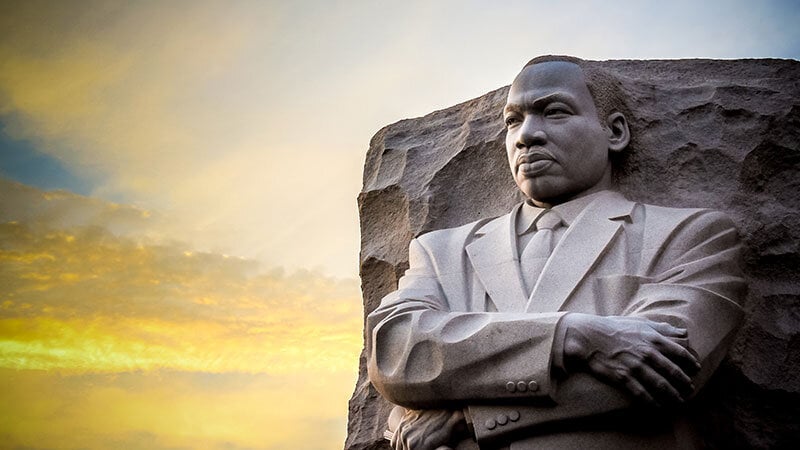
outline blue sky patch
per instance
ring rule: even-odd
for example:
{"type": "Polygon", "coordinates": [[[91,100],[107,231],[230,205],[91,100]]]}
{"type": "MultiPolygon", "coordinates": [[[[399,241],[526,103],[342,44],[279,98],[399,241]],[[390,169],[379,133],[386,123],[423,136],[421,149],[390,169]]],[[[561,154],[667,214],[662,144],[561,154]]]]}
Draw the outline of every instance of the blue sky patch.
{"type": "Polygon", "coordinates": [[[54,190],[61,189],[84,195],[90,195],[94,184],[76,176],[57,159],[39,151],[34,144],[28,141],[12,139],[4,130],[6,124],[0,123],[0,176],[45,190],[54,190]]]}

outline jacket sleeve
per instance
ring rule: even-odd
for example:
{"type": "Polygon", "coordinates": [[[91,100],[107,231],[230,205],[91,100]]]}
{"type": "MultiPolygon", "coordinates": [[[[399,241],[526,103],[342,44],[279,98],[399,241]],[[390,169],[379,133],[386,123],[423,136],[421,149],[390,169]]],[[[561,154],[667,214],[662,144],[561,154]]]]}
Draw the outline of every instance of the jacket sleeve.
{"type": "Polygon", "coordinates": [[[368,373],[373,385],[388,401],[410,408],[452,408],[474,403],[499,403],[523,399],[530,401],[548,400],[552,392],[550,372],[550,357],[555,328],[563,313],[530,314],[454,311],[450,304],[466,305],[465,299],[447,298],[437,276],[429,253],[421,239],[415,239],[410,244],[409,269],[399,282],[398,290],[386,296],[378,308],[368,316],[368,373]]]}
{"type": "MultiPolygon", "coordinates": [[[[644,251],[653,255],[644,262],[642,275],[622,275],[596,279],[595,302],[622,303],[621,315],[636,316],[669,323],[688,329],[689,348],[696,353],[701,364],[701,370],[693,379],[698,391],[717,368],[727,351],[743,316],[741,307],[746,291],[746,284],[739,267],[740,247],[735,226],[725,214],[712,211],[698,211],[676,224],[657,248],[648,248],[644,251]],[[612,295],[619,298],[604,298],[612,295]]],[[[629,395],[585,373],[576,373],[559,382],[552,396],[554,405],[506,405],[472,406],[468,409],[479,442],[502,442],[504,438],[566,420],[579,419],[635,407],[636,403],[629,395]]]]}

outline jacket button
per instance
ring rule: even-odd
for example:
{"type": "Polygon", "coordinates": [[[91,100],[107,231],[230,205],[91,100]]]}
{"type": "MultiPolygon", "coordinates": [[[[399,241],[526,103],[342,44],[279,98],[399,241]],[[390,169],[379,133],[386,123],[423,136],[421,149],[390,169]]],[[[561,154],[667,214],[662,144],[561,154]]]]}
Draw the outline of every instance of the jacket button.
{"type": "Polygon", "coordinates": [[[510,381],[506,383],[506,389],[507,391],[512,393],[516,392],[517,388],[517,386],[514,382],[510,381]]]}
{"type": "Polygon", "coordinates": [[[508,416],[510,421],[515,422],[519,420],[520,418],[520,414],[518,411],[514,410],[510,412],[508,416]]]}
{"type": "Polygon", "coordinates": [[[490,430],[492,430],[496,427],[496,423],[494,419],[487,419],[485,423],[485,427],[490,430]]]}
{"type": "Polygon", "coordinates": [[[539,386],[537,382],[535,381],[530,381],[527,386],[527,389],[532,392],[535,392],[539,390],[539,386]]]}
{"type": "Polygon", "coordinates": [[[520,392],[526,392],[528,389],[528,385],[527,383],[523,381],[519,381],[517,384],[516,389],[520,392]]]}
{"type": "Polygon", "coordinates": [[[507,416],[503,414],[499,414],[496,419],[497,424],[503,426],[501,425],[506,425],[508,422],[508,418],[507,416]]]}

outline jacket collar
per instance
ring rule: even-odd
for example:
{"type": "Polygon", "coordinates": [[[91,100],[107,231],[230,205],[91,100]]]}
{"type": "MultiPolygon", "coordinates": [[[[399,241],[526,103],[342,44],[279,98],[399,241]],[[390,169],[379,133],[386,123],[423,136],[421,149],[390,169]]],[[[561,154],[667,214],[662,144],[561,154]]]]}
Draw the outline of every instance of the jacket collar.
{"type": "Polygon", "coordinates": [[[530,296],[526,294],[521,276],[516,248],[516,218],[522,206],[518,205],[508,214],[486,224],[476,232],[476,239],[465,248],[478,277],[500,312],[555,312],[562,306],[622,227],[622,220],[628,220],[635,204],[625,199],[621,194],[611,191],[603,191],[593,196],[592,200],[575,218],[554,250],[530,296]]]}

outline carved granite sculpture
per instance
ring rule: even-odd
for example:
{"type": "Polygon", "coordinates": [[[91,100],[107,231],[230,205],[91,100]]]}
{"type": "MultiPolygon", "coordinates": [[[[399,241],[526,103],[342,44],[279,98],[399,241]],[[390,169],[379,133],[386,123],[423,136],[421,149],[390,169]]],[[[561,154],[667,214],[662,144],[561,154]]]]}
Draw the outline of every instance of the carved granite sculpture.
{"type": "MultiPolygon", "coordinates": [[[[702,445],[683,420],[688,410],[683,404],[703,385],[723,356],[741,313],[743,282],[735,264],[737,248],[733,223],[722,214],[704,210],[655,207],[629,201],[605,189],[611,187],[610,155],[623,154],[628,141],[625,106],[614,102],[613,89],[590,64],[542,61],[523,70],[510,91],[506,111],[508,157],[518,186],[530,201],[498,219],[489,218],[514,200],[504,185],[485,187],[472,201],[447,207],[407,189],[417,182],[435,198],[438,189],[476,190],[465,185],[438,186],[435,179],[414,180],[396,169],[411,165],[412,148],[400,156],[387,147],[380,158],[381,168],[367,166],[365,185],[392,187],[402,177],[410,198],[398,198],[398,218],[410,220],[410,231],[418,232],[452,225],[453,216],[483,218],[463,226],[424,234],[410,244],[410,268],[400,285],[370,316],[367,354],[374,383],[384,395],[414,411],[396,410],[392,421],[397,447],[418,439],[465,448],[486,448],[643,447],[681,448],[702,445]],[[404,203],[418,198],[429,202],[425,205],[404,203]],[[486,205],[498,205],[493,212],[480,209],[486,205]]],[[[451,168],[473,182],[488,170],[460,165],[457,156],[439,171],[451,168]]],[[[393,289],[390,277],[384,284],[365,284],[365,296],[393,289]]],[[[497,164],[488,142],[470,149],[497,164]]],[[[487,127],[494,118],[473,117],[466,129],[487,127]]],[[[364,255],[368,258],[399,244],[389,240],[364,255]]],[[[623,189],[637,181],[636,174],[625,173],[623,189]]],[[[480,100],[497,103],[497,92],[480,100]]],[[[438,132],[434,113],[429,128],[438,132]]],[[[660,198],[657,185],[650,198],[660,198]]],[[[361,197],[362,208],[371,199],[361,197]]]]}
{"type": "Polygon", "coordinates": [[[440,446],[527,449],[550,448],[692,448],[694,437],[676,410],[711,375],[727,350],[728,339],[740,321],[745,285],[738,266],[739,250],[736,230],[730,218],[710,211],[653,207],[628,201],[612,192],[612,154],[624,151],[630,140],[624,105],[610,76],[580,68],[579,61],[547,58],[529,63],[512,84],[503,114],[507,128],[506,147],[511,173],[527,200],[504,216],[425,234],[410,242],[410,266],[395,292],[385,297],[367,321],[370,380],[386,399],[404,407],[390,425],[394,449],[436,449],[440,446]]]}

